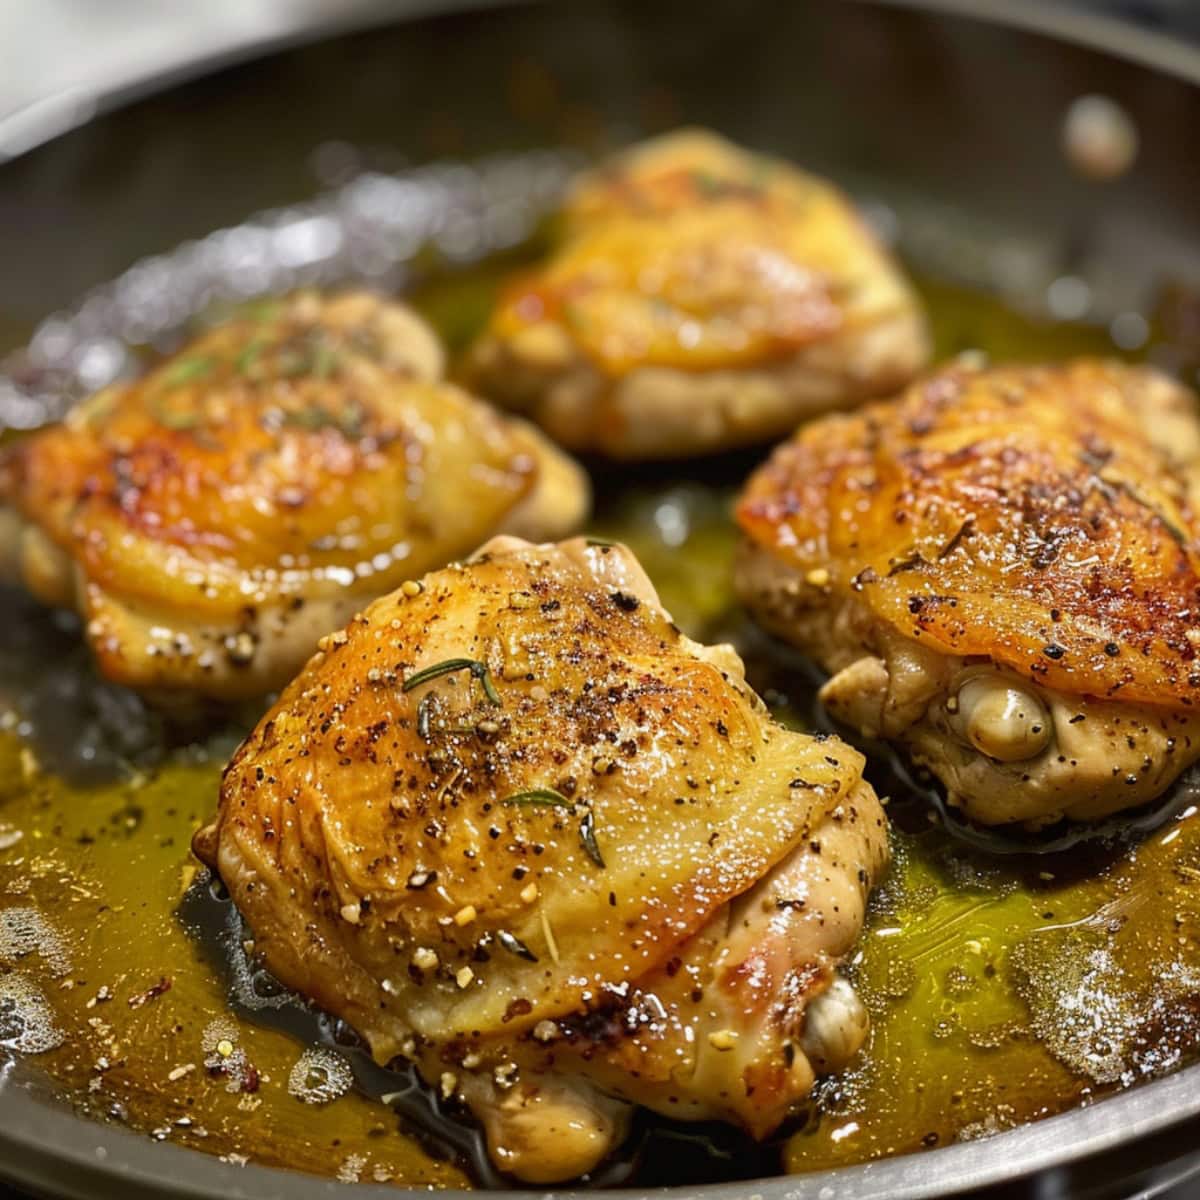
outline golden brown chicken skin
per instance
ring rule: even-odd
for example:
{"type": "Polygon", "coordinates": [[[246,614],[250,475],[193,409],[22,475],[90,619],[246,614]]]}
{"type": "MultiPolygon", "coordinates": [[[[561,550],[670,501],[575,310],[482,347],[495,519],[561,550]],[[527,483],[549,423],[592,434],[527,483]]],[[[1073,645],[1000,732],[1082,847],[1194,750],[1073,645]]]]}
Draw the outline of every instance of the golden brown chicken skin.
{"type": "Polygon", "coordinates": [[[1063,817],[1093,819],[1156,799],[1200,754],[1200,557],[1196,517],[1200,478],[1200,434],[1193,395],[1155,371],[1110,362],[1080,361],[1061,366],[948,367],[909,388],[899,399],[804,427],[749,480],[737,511],[744,539],[738,571],[741,596],[768,628],[804,649],[832,674],[821,695],[832,713],[869,734],[898,740],[944,782],[950,800],[980,822],[1046,824],[1063,817]]]}
{"type": "Polygon", "coordinates": [[[622,1140],[631,1104],[683,1117],[726,1119],[764,1136],[810,1091],[815,1072],[836,1069],[856,1052],[867,1030],[863,1006],[835,970],[857,937],[867,896],[887,860],[886,822],[854,749],[776,726],[747,684],[733,649],[692,643],[673,625],[635,559],[622,547],[577,540],[541,546],[499,537],[469,561],[407,584],[333,634],[238,751],[224,775],[216,823],[196,836],[196,852],[219,872],[254,932],[256,949],[276,976],[356,1027],[381,1063],[401,1054],[416,1060],[430,1084],[465,1101],[483,1122],[496,1165],[525,1181],[550,1182],[586,1173],[622,1140]]]}
{"type": "Polygon", "coordinates": [[[556,244],[544,264],[511,283],[468,362],[469,376],[484,394],[531,416],[564,446],[630,459],[689,456],[783,435],[805,416],[886,394],[904,384],[924,365],[929,351],[924,319],[912,290],[842,194],[826,182],[776,160],[749,153],[704,130],[685,130],[636,147],[582,178],[566,200],[556,244]]]}
{"type": "Polygon", "coordinates": [[[569,532],[586,514],[589,488],[581,471],[528,424],[502,415],[442,379],[442,352],[431,331],[411,311],[364,294],[320,297],[306,293],[215,328],[135,382],[113,386],[80,405],[66,420],[15,445],[0,465],[2,564],[45,602],[79,609],[101,670],[119,682],[163,696],[197,695],[229,701],[283,686],[310,654],[318,637],[403,579],[464,554],[501,529],[545,537],[569,532]]]}

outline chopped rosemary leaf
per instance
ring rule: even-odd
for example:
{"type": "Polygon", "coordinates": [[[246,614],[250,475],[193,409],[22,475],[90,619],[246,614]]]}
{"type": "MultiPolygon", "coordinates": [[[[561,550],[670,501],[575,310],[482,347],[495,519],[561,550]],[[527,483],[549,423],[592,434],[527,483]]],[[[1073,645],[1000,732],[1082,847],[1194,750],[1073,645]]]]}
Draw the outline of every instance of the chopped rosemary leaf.
{"type": "Polygon", "coordinates": [[[491,704],[499,706],[502,702],[492,680],[487,664],[481,661],[467,658],[453,658],[425,667],[406,678],[402,685],[402,692],[408,692],[424,683],[441,676],[461,670],[469,670],[474,677],[480,680],[487,699],[491,704]]]}
{"type": "Polygon", "coordinates": [[[579,836],[582,847],[592,861],[603,870],[606,865],[596,840],[593,810],[589,806],[584,812],[579,828],[579,836]]]}
{"type": "Polygon", "coordinates": [[[359,440],[363,435],[366,418],[366,412],[362,405],[355,402],[348,405],[344,411],[340,414],[336,422],[338,428],[345,438],[349,440],[359,440]]]}
{"type": "Polygon", "coordinates": [[[176,360],[165,371],[161,381],[164,386],[175,386],[207,375],[213,369],[214,361],[211,357],[193,356],[176,360]]]}
{"type": "Polygon", "coordinates": [[[278,356],[277,368],[281,375],[288,377],[294,377],[309,374],[312,366],[311,356],[306,350],[286,349],[278,356]]]}
{"type": "Polygon", "coordinates": [[[285,411],[283,419],[283,424],[298,427],[312,432],[337,423],[328,411],[318,405],[311,405],[302,409],[285,411]]]}
{"type": "Polygon", "coordinates": [[[331,348],[323,344],[318,344],[313,351],[313,364],[312,373],[318,378],[326,378],[337,370],[340,364],[340,356],[331,348]]]}
{"type": "Polygon", "coordinates": [[[282,313],[284,306],[283,301],[276,298],[271,298],[253,301],[248,301],[234,309],[235,315],[247,320],[258,321],[266,321],[278,316],[282,313]]]}
{"type": "Polygon", "coordinates": [[[500,802],[505,805],[573,808],[572,802],[553,788],[536,788],[511,794],[500,802]]]}
{"type": "Polygon", "coordinates": [[[357,440],[362,437],[366,415],[361,405],[355,404],[348,405],[344,412],[334,413],[319,404],[313,404],[300,409],[286,411],[283,416],[283,424],[311,431],[317,431],[327,428],[335,428],[348,440],[357,440]]]}
{"type": "Polygon", "coordinates": [[[267,339],[255,338],[239,353],[235,361],[236,370],[241,374],[247,374],[268,344],[267,339]]]}
{"type": "Polygon", "coordinates": [[[498,930],[496,935],[501,947],[520,958],[530,962],[537,962],[538,958],[521,940],[506,930],[498,930]]]}
{"type": "Polygon", "coordinates": [[[610,548],[619,545],[616,541],[593,536],[588,536],[585,540],[587,545],[603,548],[610,548]]]}

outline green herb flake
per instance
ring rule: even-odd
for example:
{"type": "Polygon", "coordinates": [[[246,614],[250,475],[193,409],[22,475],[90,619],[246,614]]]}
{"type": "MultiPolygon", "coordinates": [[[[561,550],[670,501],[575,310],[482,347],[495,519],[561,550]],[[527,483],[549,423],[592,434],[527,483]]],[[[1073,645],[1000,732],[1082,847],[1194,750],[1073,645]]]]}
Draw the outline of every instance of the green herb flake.
{"type": "Polygon", "coordinates": [[[204,377],[211,372],[216,362],[212,357],[198,356],[191,356],[176,360],[167,367],[161,379],[162,386],[172,387],[204,377]]]}
{"type": "Polygon", "coordinates": [[[366,412],[362,405],[355,403],[350,403],[340,415],[336,423],[337,427],[344,437],[350,440],[359,440],[363,435],[366,419],[366,412]]]}
{"type": "Polygon", "coordinates": [[[200,423],[198,414],[171,409],[164,405],[157,405],[156,410],[156,418],[163,427],[175,431],[186,431],[195,429],[200,423]]]}
{"type": "Polygon", "coordinates": [[[320,405],[311,405],[301,409],[285,411],[283,415],[283,424],[311,431],[316,431],[329,426],[335,425],[336,421],[330,413],[320,405]]]}
{"type": "Polygon", "coordinates": [[[528,807],[537,807],[572,808],[573,804],[569,799],[553,788],[535,788],[514,793],[504,798],[501,803],[505,805],[528,807]]]}
{"type": "Polygon", "coordinates": [[[284,307],[283,302],[277,299],[273,298],[255,301],[249,301],[235,309],[235,315],[248,321],[264,322],[280,315],[284,307]]]}
{"type": "Polygon", "coordinates": [[[501,700],[492,680],[488,665],[482,661],[466,658],[452,658],[426,667],[407,677],[402,684],[402,691],[406,693],[423,684],[441,676],[462,670],[469,670],[474,677],[480,680],[485,694],[490,703],[497,706],[501,705],[501,700]]]}
{"type": "Polygon", "coordinates": [[[278,361],[278,372],[285,377],[297,377],[310,373],[312,365],[312,359],[310,354],[306,352],[299,352],[293,349],[289,349],[280,353],[278,361]]]}
{"type": "Polygon", "coordinates": [[[235,366],[238,373],[244,375],[248,374],[259,358],[264,350],[269,344],[267,340],[262,338],[255,338],[241,350],[235,361],[235,366]]]}
{"type": "Polygon", "coordinates": [[[316,346],[313,352],[313,363],[312,372],[317,378],[322,379],[326,378],[333,374],[340,366],[341,359],[338,353],[330,347],[322,343],[316,346]]]}

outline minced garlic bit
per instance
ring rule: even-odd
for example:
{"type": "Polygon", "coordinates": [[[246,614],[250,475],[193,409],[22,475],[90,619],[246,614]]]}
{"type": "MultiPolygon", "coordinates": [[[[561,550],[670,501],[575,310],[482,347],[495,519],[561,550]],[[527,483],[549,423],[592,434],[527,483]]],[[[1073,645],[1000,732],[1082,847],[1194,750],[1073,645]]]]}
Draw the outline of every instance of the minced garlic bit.
{"type": "Polygon", "coordinates": [[[521,890],[520,895],[521,900],[525,903],[531,903],[536,900],[539,894],[539,889],[536,882],[531,881],[521,890]]]}
{"type": "Polygon", "coordinates": [[[411,598],[415,597],[423,592],[423,586],[420,582],[412,580],[406,580],[401,584],[400,589],[404,596],[411,598]]]}
{"type": "Polygon", "coordinates": [[[474,905],[468,904],[457,911],[454,915],[453,919],[455,924],[461,927],[469,924],[475,920],[478,914],[474,905]]]}
{"type": "Polygon", "coordinates": [[[829,584],[831,576],[828,570],[824,568],[815,568],[808,571],[806,575],[806,581],[811,585],[815,587],[823,587],[829,584]]]}
{"type": "Polygon", "coordinates": [[[428,947],[418,947],[412,955],[412,964],[420,970],[433,970],[439,965],[439,958],[436,951],[428,947]]]}
{"type": "Polygon", "coordinates": [[[560,1036],[560,1031],[556,1023],[549,1019],[543,1019],[534,1026],[532,1032],[534,1039],[543,1042],[549,1042],[560,1036]]]}
{"type": "Polygon", "coordinates": [[[473,1070],[482,1064],[482,1056],[478,1053],[473,1051],[466,1054],[461,1061],[461,1066],[466,1070],[473,1070]]]}
{"type": "Polygon", "coordinates": [[[474,972],[470,966],[464,966],[458,970],[455,976],[456,982],[459,988],[465,989],[470,985],[474,978],[474,972]]]}
{"type": "Polygon", "coordinates": [[[449,1099],[457,1091],[458,1081],[457,1077],[454,1073],[446,1071],[442,1073],[440,1077],[440,1090],[443,1099],[449,1099]]]}
{"type": "Polygon", "coordinates": [[[709,1044],[718,1051],[727,1051],[733,1049],[738,1039],[737,1032],[727,1029],[711,1032],[708,1037],[709,1044]]]}
{"type": "Polygon", "coordinates": [[[169,1082],[175,1082],[185,1077],[196,1069],[194,1063],[187,1063],[174,1068],[168,1073],[167,1078],[169,1082]]]}
{"type": "Polygon", "coordinates": [[[356,902],[343,905],[339,911],[343,919],[352,924],[359,924],[361,912],[360,904],[356,902]]]}

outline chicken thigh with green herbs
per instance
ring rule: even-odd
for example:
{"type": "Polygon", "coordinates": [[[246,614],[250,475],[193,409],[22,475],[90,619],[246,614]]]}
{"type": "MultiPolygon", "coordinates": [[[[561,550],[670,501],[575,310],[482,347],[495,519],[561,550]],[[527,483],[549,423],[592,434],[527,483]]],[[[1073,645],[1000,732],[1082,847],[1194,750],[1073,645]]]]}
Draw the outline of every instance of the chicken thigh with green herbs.
{"type": "Polygon", "coordinates": [[[136,381],[112,385],[78,407],[63,421],[10,446],[0,464],[0,567],[47,603],[79,610],[101,671],[115,681],[182,703],[196,696],[232,701],[282,686],[308,657],[318,638],[403,579],[469,552],[498,530],[544,538],[569,533],[586,515],[590,494],[585,474],[533,427],[500,413],[442,379],[443,353],[432,332],[409,310],[365,294],[301,295],[216,326],[136,381]]]}
{"type": "Polygon", "coordinates": [[[235,755],[224,776],[216,822],[196,836],[195,851],[218,871],[252,929],[257,953],[280,979],[355,1026],[380,1062],[407,1056],[443,1095],[460,1097],[482,1121],[496,1165],[524,1181],[553,1182],[587,1173],[620,1143],[635,1104],[684,1119],[723,1119],[765,1137],[809,1094],[816,1073],[837,1070],[866,1036],[866,1011],[838,969],[858,936],[868,895],[887,860],[886,821],[856,752],[839,741],[793,733],[771,721],[730,646],[699,646],[675,628],[635,559],[622,547],[577,540],[541,546],[499,537],[469,561],[405,584],[330,636],[235,755]]]}

